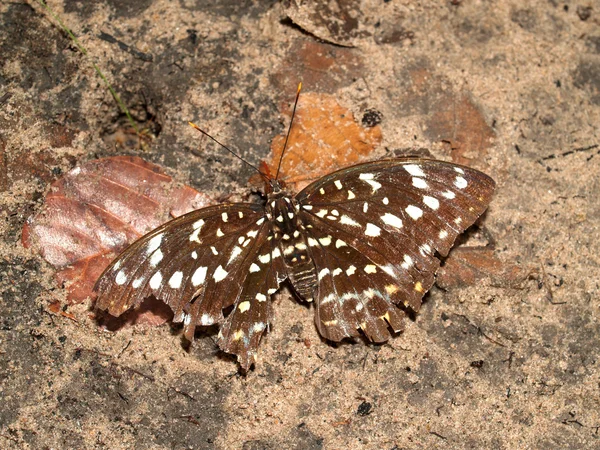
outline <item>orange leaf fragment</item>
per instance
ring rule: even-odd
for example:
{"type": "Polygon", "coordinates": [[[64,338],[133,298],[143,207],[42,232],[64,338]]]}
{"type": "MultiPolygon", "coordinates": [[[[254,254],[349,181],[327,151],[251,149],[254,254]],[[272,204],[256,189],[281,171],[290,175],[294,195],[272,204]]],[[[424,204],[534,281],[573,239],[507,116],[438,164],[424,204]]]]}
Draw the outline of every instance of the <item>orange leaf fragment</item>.
{"type": "MultiPolygon", "coordinates": [[[[366,128],[357,123],[349,110],[339,105],[333,95],[313,93],[303,93],[298,104],[286,152],[280,170],[280,178],[289,184],[296,183],[296,188],[300,190],[312,181],[338,169],[368,160],[369,156],[382,140],[382,134],[379,126],[366,128]]],[[[271,146],[273,156],[269,164],[272,173],[276,172],[285,140],[285,134],[275,137],[271,146]]]]}

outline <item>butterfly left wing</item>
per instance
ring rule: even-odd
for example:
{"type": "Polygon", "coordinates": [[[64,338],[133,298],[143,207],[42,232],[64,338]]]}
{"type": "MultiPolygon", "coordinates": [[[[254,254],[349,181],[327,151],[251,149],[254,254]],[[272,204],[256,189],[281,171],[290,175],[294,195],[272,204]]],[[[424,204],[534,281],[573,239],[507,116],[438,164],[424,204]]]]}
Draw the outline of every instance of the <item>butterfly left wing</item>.
{"type": "Polygon", "coordinates": [[[118,316],[128,309],[137,306],[147,297],[154,296],[169,305],[174,313],[174,322],[184,322],[184,335],[193,341],[195,326],[221,325],[220,346],[226,351],[237,354],[241,363],[252,362],[260,338],[270,321],[270,311],[265,302],[258,301],[284,279],[279,260],[270,256],[274,243],[269,238],[271,231],[262,206],[249,204],[227,204],[197,210],[166,223],[136,241],[115,259],[98,280],[95,289],[98,293],[96,307],[118,316]],[[228,318],[224,317],[223,310],[233,306],[228,318]]]}
{"type": "Polygon", "coordinates": [[[435,256],[435,252],[446,256],[457,236],[473,223],[487,207],[494,189],[494,181],[486,175],[476,170],[440,161],[417,159],[395,159],[357,165],[333,173],[310,185],[296,196],[300,206],[300,216],[307,229],[309,248],[319,276],[316,309],[317,328],[324,337],[336,341],[356,334],[356,329],[361,328],[370,339],[380,343],[388,338],[387,323],[396,331],[402,328],[402,313],[395,304],[418,312],[424,294],[432,286],[440,261],[435,256]]]}

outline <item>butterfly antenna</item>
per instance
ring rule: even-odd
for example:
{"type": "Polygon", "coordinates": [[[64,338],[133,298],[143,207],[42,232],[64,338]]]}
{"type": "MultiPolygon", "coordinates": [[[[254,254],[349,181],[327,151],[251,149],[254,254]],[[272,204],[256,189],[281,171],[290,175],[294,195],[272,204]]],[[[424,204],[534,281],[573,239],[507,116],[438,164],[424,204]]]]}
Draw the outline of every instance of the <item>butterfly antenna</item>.
{"type": "Polygon", "coordinates": [[[297,92],[293,109],[288,130],[285,141],[279,160],[275,177],[276,181],[280,172],[281,165],[285,151],[286,150],[291,131],[294,118],[299,98],[300,93],[302,86],[301,81],[298,86],[297,92]]]}
{"type": "Polygon", "coordinates": [[[195,124],[191,122],[188,122],[190,126],[194,128],[201,133],[209,138],[227,151],[232,155],[258,172],[261,176],[267,180],[270,178],[265,174],[258,168],[246,160],[222,143],[205,131],[200,128],[195,124]]]}

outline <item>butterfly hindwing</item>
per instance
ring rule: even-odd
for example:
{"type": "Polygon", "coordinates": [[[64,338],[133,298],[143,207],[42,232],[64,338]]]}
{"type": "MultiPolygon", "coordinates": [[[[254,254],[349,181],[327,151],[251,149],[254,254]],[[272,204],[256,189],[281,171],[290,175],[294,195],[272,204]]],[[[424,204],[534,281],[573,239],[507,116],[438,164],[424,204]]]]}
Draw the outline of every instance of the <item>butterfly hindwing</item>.
{"type": "Polygon", "coordinates": [[[383,270],[365,255],[350,245],[342,244],[341,238],[332,239],[331,235],[313,229],[310,233],[310,251],[318,273],[318,287],[315,302],[315,322],[320,334],[325,338],[332,341],[339,341],[344,338],[357,336],[360,330],[373,342],[383,342],[390,338],[389,326],[397,333],[403,329],[403,312],[393,304],[398,302],[398,287],[395,278],[383,270]]]}
{"type": "MultiPolygon", "coordinates": [[[[257,350],[261,337],[270,327],[272,304],[270,298],[277,290],[280,284],[286,277],[282,258],[276,241],[261,239],[262,247],[255,253],[242,289],[241,295],[237,299],[219,332],[217,341],[221,349],[226,352],[237,355],[241,367],[246,370],[256,361],[257,350]]],[[[260,232],[268,233],[272,236],[271,232],[265,228],[260,232]]]]}

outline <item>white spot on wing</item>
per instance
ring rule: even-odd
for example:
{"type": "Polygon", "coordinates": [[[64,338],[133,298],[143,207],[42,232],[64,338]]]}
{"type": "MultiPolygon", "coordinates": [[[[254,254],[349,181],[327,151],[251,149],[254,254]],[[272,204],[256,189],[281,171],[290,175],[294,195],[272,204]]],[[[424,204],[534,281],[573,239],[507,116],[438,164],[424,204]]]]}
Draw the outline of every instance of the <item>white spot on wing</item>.
{"type": "Polygon", "coordinates": [[[308,243],[310,247],[318,246],[318,241],[315,239],[311,237],[308,238],[308,243]]]}
{"type": "Polygon", "coordinates": [[[408,255],[404,255],[404,261],[401,265],[402,268],[406,270],[407,270],[413,265],[413,261],[411,257],[408,255]]]}
{"type": "Polygon", "coordinates": [[[374,174],[370,173],[363,173],[359,175],[359,179],[366,182],[368,184],[373,188],[373,193],[375,193],[382,185],[373,178],[375,178],[374,174]]]}
{"type": "Polygon", "coordinates": [[[414,176],[424,177],[426,176],[419,165],[413,164],[409,164],[403,166],[406,171],[411,175],[414,176]]]}
{"type": "Polygon", "coordinates": [[[331,236],[326,236],[328,237],[320,238],[319,237],[319,241],[321,245],[326,246],[330,245],[332,241],[332,240],[331,236]]]}
{"type": "Polygon", "coordinates": [[[355,227],[360,227],[360,224],[348,216],[346,215],[342,215],[340,219],[340,223],[346,225],[354,226],[355,227]]]}
{"type": "Polygon", "coordinates": [[[224,234],[221,229],[222,228],[218,228],[217,233],[216,231],[216,236],[219,237],[223,237],[224,235],[224,234]]]}
{"type": "Polygon", "coordinates": [[[222,220],[223,222],[227,222],[228,220],[228,214],[225,212],[223,212],[222,215],[222,220]]]}
{"type": "Polygon", "coordinates": [[[196,251],[193,251],[191,254],[191,256],[193,259],[197,259],[198,255],[196,251]]]}
{"type": "Polygon", "coordinates": [[[322,299],[320,303],[322,305],[330,302],[336,298],[336,295],[332,293],[330,294],[329,294],[322,299]]]}
{"type": "Polygon", "coordinates": [[[181,287],[181,283],[183,278],[183,272],[181,271],[176,271],[170,278],[168,283],[170,287],[174,289],[178,289],[181,287]]]}
{"type": "Polygon", "coordinates": [[[402,228],[403,224],[402,220],[398,217],[390,213],[387,213],[382,216],[381,215],[381,220],[387,225],[397,228],[402,228]]]}
{"type": "Polygon", "coordinates": [[[423,211],[419,208],[413,205],[408,205],[405,210],[412,219],[415,220],[419,219],[423,214],[423,211]]]}
{"type": "Polygon", "coordinates": [[[259,256],[259,260],[262,264],[266,264],[270,261],[271,257],[271,255],[267,253],[268,254],[261,255],[259,256]]]}
{"type": "Polygon", "coordinates": [[[375,225],[371,223],[367,223],[367,225],[365,231],[365,235],[373,237],[379,236],[380,234],[381,229],[375,225]]]}
{"type": "Polygon", "coordinates": [[[466,179],[460,176],[457,176],[454,182],[454,184],[457,188],[462,189],[464,189],[468,184],[466,179]]]}
{"type": "Polygon", "coordinates": [[[355,194],[350,190],[348,190],[348,195],[347,199],[350,200],[354,199],[355,198],[355,194]]]}
{"type": "Polygon", "coordinates": [[[301,207],[305,210],[309,211],[313,209],[313,206],[311,205],[304,205],[301,207]]]}
{"type": "Polygon", "coordinates": [[[203,267],[201,266],[196,269],[191,279],[192,285],[195,286],[202,285],[200,284],[204,283],[207,271],[207,267],[203,267]]]}
{"type": "Polygon", "coordinates": [[[465,173],[463,169],[459,167],[454,167],[454,170],[458,173],[463,174],[465,173]]]}
{"type": "Polygon", "coordinates": [[[338,190],[341,190],[343,186],[342,187],[342,183],[338,180],[337,179],[334,183],[338,190]]]}
{"type": "Polygon", "coordinates": [[[242,249],[239,246],[235,246],[232,251],[228,262],[227,264],[229,264],[233,261],[242,253],[242,249]]]}
{"type": "Polygon", "coordinates": [[[143,278],[137,278],[139,279],[135,279],[132,283],[132,287],[135,289],[139,288],[141,285],[143,281],[143,278]]]}
{"type": "Polygon", "coordinates": [[[341,248],[339,247],[347,246],[347,244],[343,241],[341,239],[337,239],[335,244],[336,248],[341,248]]]}
{"type": "Polygon", "coordinates": [[[374,193],[382,186],[381,183],[378,182],[374,180],[365,180],[365,182],[369,184],[373,189],[372,188],[372,193],[374,193]]]}
{"type": "Polygon", "coordinates": [[[454,192],[450,191],[447,191],[441,194],[446,198],[451,200],[455,198],[456,196],[454,192]]]}
{"type": "Polygon", "coordinates": [[[249,301],[244,301],[239,304],[238,308],[241,313],[243,313],[249,310],[251,306],[251,305],[249,301]]]}
{"type": "Polygon", "coordinates": [[[356,267],[352,265],[346,270],[347,277],[353,275],[356,271],[356,267]]]}
{"type": "Polygon", "coordinates": [[[160,272],[156,272],[151,278],[149,282],[149,284],[150,288],[154,290],[158,289],[161,285],[162,281],[162,276],[160,272]]]}
{"type": "Polygon", "coordinates": [[[413,186],[419,189],[426,189],[428,188],[428,184],[427,183],[424,179],[416,177],[414,177],[413,176],[412,181],[413,186]]]}
{"type": "Polygon", "coordinates": [[[380,268],[387,274],[393,277],[395,276],[394,269],[392,265],[386,265],[380,268]]]}
{"type": "Polygon", "coordinates": [[[321,270],[318,275],[318,279],[320,280],[325,276],[330,273],[329,269],[325,268],[321,270]]]}
{"type": "Polygon", "coordinates": [[[226,278],[226,277],[228,274],[228,272],[224,270],[222,266],[220,264],[215,271],[213,275],[213,280],[214,278],[215,282],[219,282],[226,278]]]}
{"type": "Polygon", "coordinates": [[[328,210],[322,209],[320,211],[316,213],[316,217],[317,216],[321,218],[325,217],[328,213],[328,210]]]}
{"type": "Polygon", "coordinates": [[[448,235],[448,232],[445,230],[441,230],[439,234],[439,238],[441,239],[445,239],[448,235]]]}
{"type": "Polygon", "coordinates": [[[424,196],[423,198],[423,202],[429,207],[434,210],[437,210],[439,207],[439,202],[436,198],[429,196],[424,196]]]}
{"type": "Polygon", "coordinates": [[[341,272],[342,274],[342,269],[338,268],[337,268],[332,272],[332,276],[336,276],[340,274],[341,272]]]}
{"type": "Polygon", "coordinates": [[[376,273],[376,266],[371,264],[365,266],[364,271],[369,274],[376,273]]]}
{"type": "Polygon", "coordinates": [[[147,256],[155,252],[160,246],[164,233],[160,233],[149,240],[148,245],[146,252],[147,256]]]}
{"type": "Polygon", "coordinates": [[[118,272],[115,279],[115,283],[118,285],[122,285],[127,281],[127,277],[123,270],[122,270],[118,272]]]}
{"type": "Polygon", "coordinates": [[[260,293],[257,293],[255,297],[259,302],[263,302],[267,300],[267,298],[264,294],[260,293]]]}
{"type": "Polygon", "coordinates": [[[201,219],[193,223],[192,227],[193,227],[194,231],[190,236],[189,240],[191,241],[195,241],[200,242],[198,238],[200,232],[205,222],[203,219],[201,219]]]}
{"type": "Polygon", "coordinates": [[[249,272],[252,273],[259,272],[261,270],[259,266],[257,264],[253,263],[250,265],[249,272]]]}
{"type": "Polygon", "coordinates": [[[201,317],[200,324],[203,326],[208,326],[213,324],[214,322],[214,321],[210,315],[206,313],[204,313],[201,317]]]}
{"type": "Polygon", "coordinates": [[[150,263],[151,267],[156,267],[159,262],[163,259],[163,254],[161,250],[159,249],[152,254],[152,255],[150,259],[150,263]]]}

